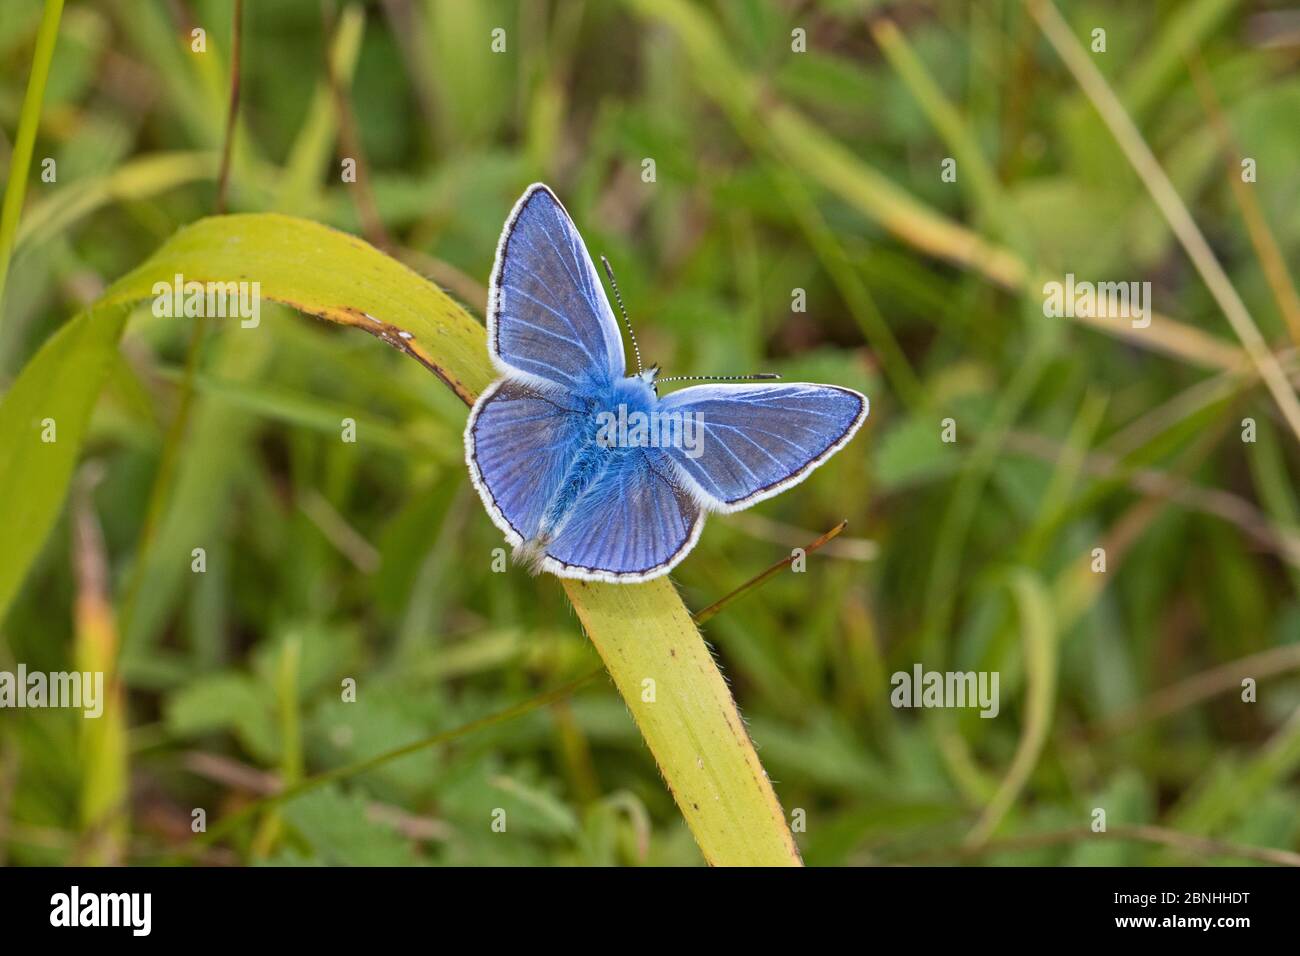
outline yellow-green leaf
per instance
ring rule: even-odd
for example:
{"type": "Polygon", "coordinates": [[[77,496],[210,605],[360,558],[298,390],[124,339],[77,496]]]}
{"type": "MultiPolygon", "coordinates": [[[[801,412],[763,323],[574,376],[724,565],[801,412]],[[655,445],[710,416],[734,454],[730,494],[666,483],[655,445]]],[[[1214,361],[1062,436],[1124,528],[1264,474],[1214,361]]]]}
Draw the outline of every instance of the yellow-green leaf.
{"type": "Polygon", "coordinates": [[[28,363],[0,403],[0,537],[0,618],[2,618],[60,511],[93,406],[107,374],[126,315],[122,309],[109,314],[92,312],[75,317],[50,338],[28,363]]]}
{"type": "Polygon", "coordinates": [[[181,230],[142,265],[112,285],[100,303],[124,304],[149,298],[157,282],[172,284],[178,274],[187,282],[259,282],[261,296],[323,319],[360,328],[410,354],[431,370],[468,404],[495,375],[487,359],[484,328],[452,299],[404,265],[383,254],[360,239],[313,222],[275,214],[250,214],[208,218],[181,230]]]}

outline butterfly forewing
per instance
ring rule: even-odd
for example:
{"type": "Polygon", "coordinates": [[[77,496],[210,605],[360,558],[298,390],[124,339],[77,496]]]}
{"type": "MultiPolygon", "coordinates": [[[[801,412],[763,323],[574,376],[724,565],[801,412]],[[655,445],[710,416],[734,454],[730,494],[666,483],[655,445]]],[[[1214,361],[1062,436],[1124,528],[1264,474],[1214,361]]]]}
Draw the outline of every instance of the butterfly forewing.
{"type": "Polygon", "coordinates": [[[568,390],[583,391],[604,387],[625,374],[625,359],[619,329],[591,258],[567,212],[547,187],[537,183],[524,193],[503,230],[491,283],[488,321],[490,348],[502,370],[519,378],[537,379],[568,390]]]}

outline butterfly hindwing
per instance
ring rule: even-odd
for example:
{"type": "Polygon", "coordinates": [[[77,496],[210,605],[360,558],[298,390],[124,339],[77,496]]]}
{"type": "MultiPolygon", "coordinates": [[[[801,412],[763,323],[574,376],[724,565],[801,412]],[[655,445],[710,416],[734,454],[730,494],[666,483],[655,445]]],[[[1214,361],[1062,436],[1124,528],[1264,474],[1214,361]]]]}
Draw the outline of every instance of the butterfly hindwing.
{"type": "Polygon", "coordinates": [[[850,439],[868,413],[868,399],[856,391],[834,386],[796,383],[788,384],[712,384],[688,388],[667,395],[658,402],[660,411],[697,415],[702,433],[696,457],[688,447],[667,449],[675,464],[686,476],[699,498],[712,510],[727,512],[742,509],[797,483],[850,439]]]}
{"type": "Polygon", "coordinates": [[[538,379],[574,392],[603,387],[625,374],[625,360],[620,332],[596,270],[576,227],[554,194],[543,184],[534,184],[522,195],[503,230],[490,283],[488,317],[489,349],[504,373],[523,379],[538,379]]]}
{"type": "Polygon", "coordinates": [[[474,483],[493,518],[513,546],[537,533],[542,513],[558,487],[575,452],[583,423],[577,408],[552,390],[543,391],[524,383],[503,379],[491,386],[480,397],[472,410],[465,434],[467,460],[474,483]]]}
{"type": "Polygon", "coordinates": [[[703,524],[703,512],[662,449],[648,448],[614,458],[578,499],[554,539],[548,543],[542,568],[562,575],[628,583],[653,578],[671,569],[689,552],[697,540],[703,524]]]}

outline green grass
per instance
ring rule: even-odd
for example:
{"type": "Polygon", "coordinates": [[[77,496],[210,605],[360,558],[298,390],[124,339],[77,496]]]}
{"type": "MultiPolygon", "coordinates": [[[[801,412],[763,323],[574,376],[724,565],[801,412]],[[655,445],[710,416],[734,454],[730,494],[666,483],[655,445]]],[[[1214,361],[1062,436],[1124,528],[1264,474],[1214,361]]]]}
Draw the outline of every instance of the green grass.
{"type": "Polygon", "coordinates": [[[1258,3],[926,3],[882,13],[874,4],[658,0],[376,4],[246,3],[225,217],[213,217],[230,93],[231,5],[223,0],[66,3],[0,13],[0,116],[6,181],[0,239],[0,588],[0,670],[104,666],[124,693],[100,725],[57,710],[0,711],[0,858],[12,863],[151,862],[482,864],[789,862],[829,865],[905,862],[1159,865],[1300,863],[1300,546],[1293,266],[1300,258],[1300,84],[1291,47],[1253,44],[1258,3]],[[645,356],[677,374],[762,370],[864,390],[873,410],[859,437],[808,481],[746,513],[715,518],[673,579],[642,588],[590,587],[492,569],[501,540],[469,487],[460,445],[467,402],[491,380],[482,327],[483,293],[502,221],[524,185],[540,178],[558,190],[594,252],[612,260],[645,356]],[[890,675],[914,665],[1000,673],[999,717],[890,707],[890,675]],[[1045,319],[1042,285],[1068,272],[1093,280],[1152,281],[1155,318],[1147,329],[1114,319],[1045,319]],[[180,271],[190,279],[259,279],[262,324],[153,317],[151,285],[180,271]],[[711,606],[848,519],[800,573],[784,566],[715,611],[711,606]],[[414,335],[409,355],[384,345],[365,312],[414,335]],[[1256,160],[1257,182],[1231,182],[1243,156],[1256,160]],[[808,53],[790,52],[793,28],[807,29],[808,53]],[[193,26],[207,30],[207,53],[190,51],[193,26]],[[1107,29],[1107,53],[1088,49],[1095,26],[1107,29]],[[1258,701],[1240,700],[1244,677],[1258,678],[1258,701]],[[492,28],[507,29],[507,52],[490,51],[492,28]],[[362,168],[356,184],[339,178],[345,157],[362,168]]]}

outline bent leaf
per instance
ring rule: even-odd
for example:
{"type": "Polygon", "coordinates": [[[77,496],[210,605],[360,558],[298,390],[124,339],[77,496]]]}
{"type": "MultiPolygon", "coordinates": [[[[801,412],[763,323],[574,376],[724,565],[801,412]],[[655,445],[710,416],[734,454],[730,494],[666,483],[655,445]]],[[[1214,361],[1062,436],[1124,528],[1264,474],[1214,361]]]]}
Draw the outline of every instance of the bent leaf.
{"type": "MultiPolygon", "coordinates": [[[[727,687],[697,629],[672,585],[663,578],[637,586],[564,581],[567,593],[634,718],[707,861],[719,865],[799,865],[800,858],[780,806],[727,687]],[[646,679],[654,680],[654,694],[644,694],[646,679]]],[[[421,362],[468,404],[496,376],[488,359],[485,328],[445,294],[411,270],[357,238],[308,221],[271,213],[206,218],[180,231],[147,261],[107,290],[100,305],[124,305],[150,297],[156,283],[174,283],[177,274],[190,282],[259,282],[261,296],[326,320],[361,328],[421,362]]],[[[100,384],[77,381],[66,386],[91,405],[100,384]]],[[[48,494],[62,496],[67,476],[47,486],[48,494]]],[[[226,334],[249,334],[232,318],[226,334]]],[[[12,510],[14,498],[0,498],[0,509],[12,510]]]]}
{"type": "Polygon", "coordinates": [[[187,282],[260,282],[260,296],[322,319],[360,328],[414,357],[441,378],[467,405],[496,376],[487,359],[484,328],[452,299],[404,265],[353,236],[313,222],[276,214],[248,214],[204,219],[179,231],[145,263],[112,285],[104,294],[101,304],[129,303],[150,297],[157,283],[173,284],[178,274],[187,282]]]}

